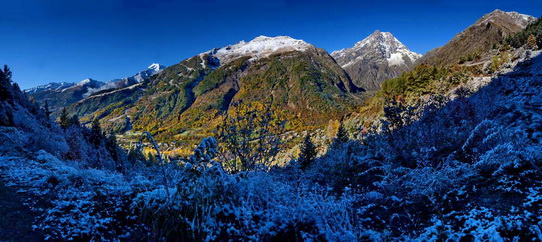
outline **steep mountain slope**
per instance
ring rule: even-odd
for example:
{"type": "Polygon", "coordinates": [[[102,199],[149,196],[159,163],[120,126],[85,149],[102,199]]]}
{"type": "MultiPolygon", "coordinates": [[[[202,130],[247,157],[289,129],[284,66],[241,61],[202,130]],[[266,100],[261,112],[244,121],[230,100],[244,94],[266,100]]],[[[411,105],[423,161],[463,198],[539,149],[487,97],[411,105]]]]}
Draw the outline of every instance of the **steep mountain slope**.
{"type": "Polygon", "coordinates": [[[542,75],[542,52],[517,49],[517,59],[494,75],[474,80],[468,84],[480,84],[480,88],[466,85],[454,90],[454,98],[448,102],[427,106],[424,111],[413,116],[400,102],[387,110],[383,132],[368,133],[361,142],[351,142],[345,145],[337,145],[312,166],[313,171],[305,173],[314,174],[316,184],[325,184],[339,191],[357,185],[351,190],[360,189],[359,217],[364,218],[360,227],[385,235],[374,240],[454,241],[471,240],[525,241],[538,240],[542,234],[539,229],[542,213],[542,169],[542,112],[542,75]],[[412,237],[406,240],[405,231],[412,237]]]}
{"type": "Polygon", "coordinates": [[[138,131],[150,131],[157,134],[163,140],[178,140],[189,137],[197,132],[198,136],[208,134],[224,111],[228,110],[232,102],[258,102],[272,105],[285,112],[291,120],[291,126],[295,128],[321,126],[327,124],[330,119],[335,118],[347,112],[362,101],[362,92],[355,86],[347,75],[327,52],[303,41],[284,36],[274,37],[260,36],[249,42],[240,42],[236,44],[208,51],[183,61],[164,70],[149,81],[122,90],[94,94],[69,108],[83,116],[96,116],[102,119],[102,123],[112,131],[123,132],[132,128],[138,131]],[[118,94],[122,91],[131,92],[130,96],[125,98],[118,94]],[[99,103],[107,103],[108,107],[95,107],[99,103]]]}
{"type": "Polygon", "coordinates": [[[415,63],[438,64],[455,64],[461,62],[478,58],[480,54],[485,53],[491,49],[497,47],[502,44],[505,38],[524,29],[528,24],[533,22],[536,18],[528,15],[520,14],[516,12],[506,12],[499,10],[494,11],[485,15],[470,26],[458,34],[450,41],[445,45],[430,51],[415,63]]]}
{"type": "Polygon", "coordinates": [[[162,71],[165,67],[157,63],[153,63],[145,70],[139,72],[129,77],[102,82],[89,78],[77,83],[69,83],[65,82],[57,83],[52,83],[25,90],[26,93],[42,104],[47,101],[51,110],[58,112],[61,108],[72,104],[100,91],[118,89],[122,88],[142,82],[151,76],[162,71]]]}
{"type": "Polygon", "coordinates": [[[374,91],[379,89],[382,82],[388,79],[394,78],[406,71],[410,70],[414,63],[421,55],[411,51],[390,33],[377,30],[366,38],[356,43],[353,47],[332,52],[331,55],[343,69],[347,72],[354,83],[358,86],[367,90],[374,91]]]}

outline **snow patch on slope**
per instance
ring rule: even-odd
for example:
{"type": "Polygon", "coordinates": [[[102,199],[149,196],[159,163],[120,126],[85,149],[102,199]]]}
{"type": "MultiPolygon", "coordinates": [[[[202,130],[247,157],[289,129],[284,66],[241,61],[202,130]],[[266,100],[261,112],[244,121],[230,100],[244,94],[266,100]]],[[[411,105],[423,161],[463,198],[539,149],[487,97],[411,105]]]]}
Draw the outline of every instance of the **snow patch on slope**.
{"type": "Polygon", "coordinates": [[[93,78],[88,78],[86,79],[85,79],[77,83],[76,86],[81,86],[89,84],[93,82],[97,82],[98,81],[91,79],[93,78]]]}
{"type": "Polygon", "coordinates": [[[405,63],[403,59],[403,55],[400,53],[392,53],[388,59],[387,57],[387,60],[390,66],[399,65],[404,65],[405,63]]]}

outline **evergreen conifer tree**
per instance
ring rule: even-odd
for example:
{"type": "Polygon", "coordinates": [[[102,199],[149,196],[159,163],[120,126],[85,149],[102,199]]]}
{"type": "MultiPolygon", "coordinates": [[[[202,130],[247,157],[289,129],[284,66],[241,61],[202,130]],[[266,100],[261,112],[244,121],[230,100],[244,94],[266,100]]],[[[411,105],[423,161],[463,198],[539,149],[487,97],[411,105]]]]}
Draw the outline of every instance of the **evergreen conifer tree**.
{"type": "Polygon", "coordinates": [[[100,125],[99,121],[96,117],[92,122],[91,130],[89,139],[91,143],[92,143],[96,146],[98,146],[100,145],[103,138],[103,134],[100,125]]]}
{"type": "Polygon", "coordinates": [[[316,147],[311,140],[311,135],[308,133],[305,137],[301,146],[299,158],[298,160],[300,164],[300,168],[305,171],[313,162],[316,157],[317,154],[316,147]]]}
{"type": "Polygon", "coordinates": [[[4,66],[3,70],[0,70],[0,100],[9,100],[11,96],[10,94],[11,86],[11,81],[12,73],[7,65],[4,65],[4,66]]]}
{"type": "Polygon", "coordinates": [[[65,129],[70,125],[70,119],[68,115],[67,109],[65,108],[63,108],[59,117],[59,123],[62,128],[65,129]]]}
{"type": "Polygon", "coordinates": [[[113,134],[111,134],[107,137],[106,142],[106,148],[115,162],[116,163],[116,167],[118,171],[122,171],[123,170],[123,166],[122,161],[119,156],[119,153],[117,140],[115,135],[113,134]]]}
{"type": "Polygon", "coordinates": [[[338,129],[337,134],[336,141],[339,143],[346,143],[348,140],[348,135],[343,123],[341,122],[338,129]]]}
{"type": "Polygon", "coordinates": [[[50,116],[52,113],[50,110],[50,108],[47,100],[46,99],[44,106],[45,113],[47,118],[50,118],[50,116]]]}

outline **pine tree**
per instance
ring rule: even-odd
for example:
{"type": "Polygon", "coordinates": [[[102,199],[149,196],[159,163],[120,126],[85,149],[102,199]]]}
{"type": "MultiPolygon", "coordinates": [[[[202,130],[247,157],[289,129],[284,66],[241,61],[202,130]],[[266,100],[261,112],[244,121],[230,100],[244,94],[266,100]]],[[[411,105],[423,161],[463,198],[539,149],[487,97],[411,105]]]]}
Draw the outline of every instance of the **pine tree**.
{"type": "Polygon", "coordinates": [[[122,171],[123,170],[123,166],[122,161],[119,156],[118,145],[116,138],[117,137],[113,134],[111,134],[107,137],[106,144],[106,148],[115,162],[116,163],[116,167],[118,171],[122,171]]]}
{"type": "Polygon", "coordinates": [[[341,122],[338,129],[337,133],[336,138],[337,143],[345,143],[349,140],[348,135],[343,123],[341,122]]]}
{"type": "Polygon", "coordinates": [[[0,70],[0,100],[9,100],[11,97],[10,91],[11,89],[11,81],[12,73],[7,65],[4,65],[4,66],[3,70],[0,70]]]}
{"type": "Polygon", "coordinates": [[[316,157],[317,154],[316,147],[311,140],[311,135],[307,134],[305,137],[301,146],[299,157],[298,161],[302,170],[306,170],[313,162],[316,157]]]}
{"type": "Polygon", "coordinates": [[[95,145],[95,146],[99,146],[100,145],[104,135],[103,135],[101,127],[98,119],[96,117],[92,122],[91,130],[89,139],[91,143],[95,145]]]}
{"type": "Polygon", "coordinates": [[[62,128],[65,129],[70,126],[70,119],[68,115],[67,109],[65,108],[63,108],[59,117],[59,123],[62,128]]]}
{"type": "Polygon", "coordinates": [[[50,110],[50,108],[48,102],[49,101],[45,101],[44,107],[45,113],[47,118],[50,118],[50,116],[52,113],[50,110]]]}

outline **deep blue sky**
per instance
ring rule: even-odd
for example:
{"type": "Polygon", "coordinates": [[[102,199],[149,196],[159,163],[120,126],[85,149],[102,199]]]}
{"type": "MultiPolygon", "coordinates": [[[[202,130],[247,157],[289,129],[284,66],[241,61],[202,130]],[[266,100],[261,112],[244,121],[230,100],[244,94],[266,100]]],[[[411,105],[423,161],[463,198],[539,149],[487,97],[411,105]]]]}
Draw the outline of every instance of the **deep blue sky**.
{"type": "Polygon", "coordinates": [[[370,34],[376,29],[391,32],[411,50],[422,53],[444,44],[456,34],[486,13],[498,8],[507,11],[516,11],[538,17],[542,14],[542,0],[450,0],[414,1],[410,0],[394,1],[351,1],[337,0],[333,1],[305,0],[250,1],[198,0],[183,1],[105,0],[71,1],[49,0],[0,0],[2,12],[0,16],[0,64],[6,63],[13,69],[15,81],[25,88],[55,81],[75,82],[89,77],[104,81],[115,78],[125,77],[144,69],[154,61],[168,66],[207,50],[264,35],[270,36],[285,35],[304,40],[329,51],[346,48],[370,34]]]}

